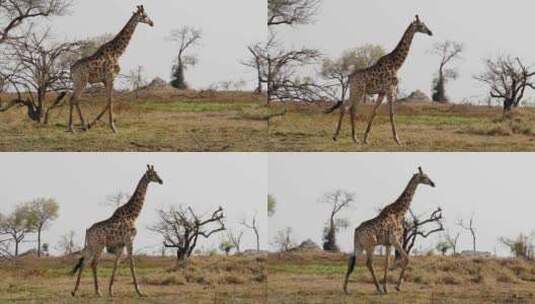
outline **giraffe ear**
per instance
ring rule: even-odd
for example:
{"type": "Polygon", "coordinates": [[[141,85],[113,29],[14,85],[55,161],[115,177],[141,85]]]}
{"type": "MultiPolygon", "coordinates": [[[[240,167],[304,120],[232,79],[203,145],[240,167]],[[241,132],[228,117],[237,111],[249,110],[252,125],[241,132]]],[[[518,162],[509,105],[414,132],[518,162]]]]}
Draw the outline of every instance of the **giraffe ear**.
{"type": "Polygon", "coordinates": [[[421,167],[418,167],[419,173],[422,174],[423,174],[423,171],[421,167]]]}

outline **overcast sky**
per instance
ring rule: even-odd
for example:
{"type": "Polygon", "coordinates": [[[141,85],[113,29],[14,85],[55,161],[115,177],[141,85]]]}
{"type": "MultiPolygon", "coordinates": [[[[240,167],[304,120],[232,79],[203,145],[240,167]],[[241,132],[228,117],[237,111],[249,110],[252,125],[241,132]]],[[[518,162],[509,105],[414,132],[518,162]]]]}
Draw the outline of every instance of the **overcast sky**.
{"type": "MultiPolygon", "coordinates": [[[[2,189],[0,196],[0,213],[9,213],[15,204],[39,197],[54,197],[60,204],[59,217],[44,234],[44,241],[50,243],[54,254],[60,236],[71,230],[75,230],[79,244],[83,242],[86,229],[96,222],[106,219],[112,214],[114,209],[102,205],[108,195],[121,191],[132,193],[141,177],[146,172],[146,163],[154,164],[156,170],[165,183],[161,185],[152,183],[149,187],[143,209],[136,223],[138,234],[135,241],[135,250],[142,250],[148,253],[158,252],[162,239],[147,229],[157,218],[157,209],[180,203],[191,205],[193,209],[201,214],[211,212],[221,205],[224,209],[227,226],[236,230],[243,229],[238,223],[244,217],[251,217],[257,213],[262,244],[265,248],[267,232],[266,205],[267,179],[267,155],[252,153],[243,154],[235,153],[171,153],[167,154],[147,153],[3,153],[0,159],[0,182],[2,189]]],[[[255,236],[248,231],[243,236],[242,249],[256,248],[255,236]]],[[[217,248],[221,234],[208,240],[200,240],[198,248],[217,248]]],[[[31,235],[28,239],[32,240],[36,237],[31,235]]],[[[24,249],[34,245],[26,244],[24,249]]]]}
{"type": "MultiPolygon", "coordinates": [[[[535,170],[535,154],[455,153],[316,153],[304,154],[279,153],[270,155],[269,168],[269,190],[278,201],[276,213],[269,221],[269,230],[272,238],[275,232],[289,226],[293,228],[295,240],[299,242],[309,238],[320,244],[323,225],[328,217],[328,206],[319,204],[318,200],[325,192],[340,188],[357,193],[355,208],[344,211],[341,215],[348,218],[351,224],[348,230],[338,235],[338,245],[345,251],[352,251],[352,231],[362,222],[375,216],[379,208],[394,201],[401,193],[419,165],[436,184],[436,188],[422,185],[418,188],[411,206],[417,214],[433,211],[437,206],[442,206],[447,228],[454,233],[460,231],[456,223],[459,218],[467,219],[473,214],[478,237],[478,250],[496,252],[500,255],[509,255],[508,250],[496,242],[500,236],[515,237],[520,233],[529,233],[535,230],[533,216],[535,212],[533,178],[535,170]]],[[[462,232],[458,249],[471,250],[471,240],[469,232],[462,232]]],[[[437,244],[435,239],[418,243],[420,249],[432,248],[437,244]]]]}
{"type": "Polygon", "coordinates": [[[53,18],[52,25],[53,31],[59,39],[77,40],[108,33],[115,34],[119,32],[131,16],[137,5],[143,4],[148,15],[156,23],[153,28],[143,24],[139,25],[128,48],[120,61],[122,73],[126,73],[139,65],[143,65],[150,80],[156,76],[169,80],[171,66],[175,57],[175,46],[165,39],[172,29],[184,26],[192,26],[202,29],[201,46],[192,51],[198,54],[199,64],[186,73],[187,80],[194,88],[204,88],[214,83],[229,80],[254,80],[254,73],[240,65],[240,61],[248,56],[247,46],[251,43],[264,40],[266,36],[266,15],[267,7],[266,0],[228,0],[224,1],[204,0],[188,0],[184,1],[164,0],[74,0],[74,5],[69,16],[53,18]]]}
{"type": "Polygon", "coordinates": [[[431,79],[438,66],[438,58],[426,53],[434,43],[448,39],[462,42],[466,45],[465,60],[459,63],[460,78],[448,85],[448,91],[452,98],[458,101],[465,98],[478,99],[488,96],[487,92],[471,77],[475,74],[481,72],[483,68],[482,58],[507,53],[524,58],[527,64],[535,64],[535,44],[532,39],[524,39],[532,36],[532,29],[528,25],[535,7],[535,1],[515,1],[461,0],[439,1],[417,0],[396,1],[388,0],[362,1],[346,0],[323,0],[315,24],[296,27],[292,29],[287,27],[277,27],[287,33],[284,39],[288,45],[318,47],[326,56],[333,57],[338,56],[346,49],[369,43],[382,45],[389,52],[395,47],[405,30],[417,13],[434,33],[433,37],[418,35],[415,39],[411,52],[400,73],[402,91],[409,93],[419,88],[430,95],[431,79]],[[503,14],[511,11],[514,2],[514,14],[503,14]]]}

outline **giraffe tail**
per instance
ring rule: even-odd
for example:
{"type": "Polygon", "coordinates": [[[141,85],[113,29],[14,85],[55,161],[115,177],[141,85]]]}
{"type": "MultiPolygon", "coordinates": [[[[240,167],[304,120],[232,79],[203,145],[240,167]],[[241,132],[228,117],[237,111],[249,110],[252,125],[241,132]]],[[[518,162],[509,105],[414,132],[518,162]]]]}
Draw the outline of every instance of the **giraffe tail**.
{"type": "Polygon", "coordinates": [[[345,278],[343,288],[345,293],[348,294],[349,294],[348,289],[347,291],[347,286],[350,274],[352,273],[355,267],[356,263],[356,255],[353,253],[348,259],[348,267],[345,278]]]}
{"type": "Polygon", "coordinates": [[[72,275],[76,274],[76,273],[84,264],[84,259],[85,259],[83,255],[82,258],[81,256],[78,262],[74,267],[70,273],[72,275]]]}
{"type": "Polygon", "coordinates": [[[343,104],[343,102],[342,101],[338,101],[336,104],[325,111],[324,110],[324,114],[329,114],[333,112],[343,104]]]}

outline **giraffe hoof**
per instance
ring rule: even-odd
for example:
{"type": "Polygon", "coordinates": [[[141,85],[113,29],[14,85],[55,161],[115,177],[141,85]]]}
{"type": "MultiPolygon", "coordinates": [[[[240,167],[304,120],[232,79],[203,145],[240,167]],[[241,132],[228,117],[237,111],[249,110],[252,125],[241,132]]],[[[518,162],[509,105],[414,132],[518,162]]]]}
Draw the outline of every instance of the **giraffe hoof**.
{"type": "Polygon", "coordinates": [[[102,297],[102,296],[101,292],[96,292],[96,296],[98,297],[102,297]]]}
{"type": "Polygon", "coordinates": [[[397,286],[395,287],[396,291],[400,292],[401,291],[399,286],[397,286]]]}
{"type": "Polygon", "coordinates": [[[116,133],[118,132],[116,127],[114,126],[116,125],[112,125],[111,128],[111,129],[114,134],[118,134],[116,133]]]}
{"type": "Polygon", "coordinates": [[[337,138],[333,136],[332,138],[334,142],[335,141],[336,143],[337,139],[337,138]]]}
{"type": "Polygon", "coordinates": [[[75,134],[76,132],[72,126],[71,126],[65,131],[69,133],[75,134]]]}
{"type": "Polygon", "coordinates": [[[76,296],[76,293],[73,291],[71,291],[71,296],[74,297],[76,296]]]}
{"type": "Polygon", "coordinates": [[[360,143],[358,139],[354,137],[353,139],[352,137],[353,143],[358,144],[360,143]]]}

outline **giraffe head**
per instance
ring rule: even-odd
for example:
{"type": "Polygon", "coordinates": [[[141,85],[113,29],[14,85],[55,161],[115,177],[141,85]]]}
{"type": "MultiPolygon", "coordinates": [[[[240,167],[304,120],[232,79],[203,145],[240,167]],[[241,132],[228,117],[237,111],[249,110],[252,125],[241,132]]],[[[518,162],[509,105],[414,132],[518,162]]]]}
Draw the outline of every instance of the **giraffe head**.
{"type": "Polygon", "coordinates": [[[150,182],[156,182],[160,184],[163,184],[163,182],[161,178],[160,178],[155,170],[153,165],[147,165],[147,170],[145,174],[149,181],[150,182]]]}
{"type": "Polygon", "coordinates": [[[144,9],[143,5],[138,5],[137,7],[137,11],[133,13],[136,18],[136,21],[139,23],[144,23],[150,25],[152,28],[154,25],[153,21],[149,18],[144,9]]]}
{"type": "Polygon", "coordinates": [[[428,185],[432,187],[435,187],[435,183],[424,173],[421,167],[418,167],[418,173],[416,174],[415,175],[419,184],[423,184],[428,185]]]}
{"type": "Polygon", "coordinates": [[[416,15],[415,20],[412,24],[414,27],[415,31],[421,33],[426,34],[430,36],[433,36],[433,34],[431,30],[426,26],[424,22],[420,21],[419,16],[420,15],[416,15]]]}

